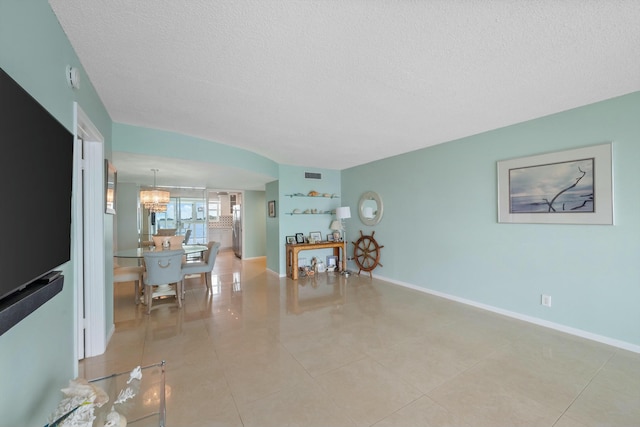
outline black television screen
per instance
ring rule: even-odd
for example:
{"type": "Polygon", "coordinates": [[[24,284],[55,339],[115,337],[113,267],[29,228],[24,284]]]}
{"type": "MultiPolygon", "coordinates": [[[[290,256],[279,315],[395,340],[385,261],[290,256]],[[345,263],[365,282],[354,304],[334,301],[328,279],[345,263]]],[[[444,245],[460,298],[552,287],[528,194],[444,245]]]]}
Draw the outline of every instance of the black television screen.
{"type": "Polygon", "coordinates": [[[2,200],[0,211],[0,223],[2,239],[0,246],[0,300],[7,297],[70,260],[71,234],[71,206],[73,163],[73,135],[4,71],[0,68],[0,144],[2,151],[0,158],[0,196],[2,200]]]}

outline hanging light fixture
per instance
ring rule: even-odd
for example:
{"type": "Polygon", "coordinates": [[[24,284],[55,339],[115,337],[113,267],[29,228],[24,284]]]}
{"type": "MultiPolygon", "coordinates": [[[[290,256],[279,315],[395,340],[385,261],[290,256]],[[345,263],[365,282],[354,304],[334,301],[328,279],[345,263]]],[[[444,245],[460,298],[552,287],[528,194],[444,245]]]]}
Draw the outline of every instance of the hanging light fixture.
{"type": "Polygon", "coordinates": [[[160,213],[168,211],[167,210],[167,205],[163,204],[153,204],[148,208],[150,212],[156,213],[160,213]]]}
{"type": "Polygon", "coordinates": [[[152,190],[144,190],[140,192],[140,200],[144,207],[153,211],[154,212],[165,212],[167,208],[166,204],[167,205],[170,201],[170,191],[158,190],[156,187],[156,174],[158,171],[158,169],[151,169],[154,173],[154,184],[152,190]]]}

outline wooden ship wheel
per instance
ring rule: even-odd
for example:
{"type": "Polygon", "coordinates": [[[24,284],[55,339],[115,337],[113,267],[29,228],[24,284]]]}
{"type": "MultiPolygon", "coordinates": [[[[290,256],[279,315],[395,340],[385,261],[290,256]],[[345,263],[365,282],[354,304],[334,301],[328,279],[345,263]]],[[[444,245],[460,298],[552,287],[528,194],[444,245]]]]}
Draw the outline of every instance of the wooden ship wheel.
{"type": "Polygon", "coordinates": [[[358,275],[362,271],[369,272],[371,278],[372,276],[371,271],[375,269],[378,265],[383,266],[380,262],[380,249],[384,247],[384,246],[378,244],[374,237],[375,231],[372,232],[371,236],[365,235],[360,231],[360,237],[356,242],[352,242],[354,245],[354,261],[359,268],[358,275]]]}

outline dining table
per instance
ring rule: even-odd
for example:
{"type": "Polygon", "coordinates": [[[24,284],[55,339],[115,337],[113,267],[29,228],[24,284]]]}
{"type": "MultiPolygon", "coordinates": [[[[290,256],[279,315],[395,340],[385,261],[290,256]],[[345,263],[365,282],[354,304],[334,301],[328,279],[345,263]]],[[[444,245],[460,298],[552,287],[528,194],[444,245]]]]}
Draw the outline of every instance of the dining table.
{"type": "MultiPolygon", "coordinates": [[[[136,248],[126,249],[120,250],[115,252],[114,256],[118,258],[125,258],[142,260],[144,257],[144,253],[155,251],[168,250],[175,250],[176,248],[148,247],[142,248],[136,248]]],[[[182,245],[182,249],[185,251],[185,255],[194,254],[200,253],[201,254],[209,248],[205,245],[182,245]]]]}
{"type": "MultiPolygon", "coordinates": [[[[144,265],[144,253],[155,252],[166,250],[174,250],[177,248],[167,248],[150,246],[152,247],[148,247],[125,249],[118,251],[113,255],[118,258],[138,259],[138,265],[144,265]]],[[[182,249],[185,251],[185,255],[202,253],[208,250],[207,245],[182,245],[182,249]]],[[[170,289],[169,285],[158,285],[158,293],[168,293],[170,289]]]]}

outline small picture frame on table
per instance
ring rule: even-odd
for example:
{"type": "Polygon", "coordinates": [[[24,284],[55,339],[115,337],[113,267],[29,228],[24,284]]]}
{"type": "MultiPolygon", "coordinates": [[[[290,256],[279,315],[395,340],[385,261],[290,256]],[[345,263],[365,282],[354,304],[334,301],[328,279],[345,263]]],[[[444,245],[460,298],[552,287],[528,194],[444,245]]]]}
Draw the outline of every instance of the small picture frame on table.
{"type": "Polygon", "coordinates": [[[305,241],[304,234],[302,233],[296,233],[295,237],[296,243],[304,243],[305,241]]]}
{"type": "Polygon", "coordinates": [[[334,233],[328,233],[327,236],[327,241],[330,242],[334,242],[335,240],[333,234],[334,233]]]}
{"type": "Polygon", "coordinates": [[[315,242],[321,242],[322,240],[322,236],[321,232],[317,231],[315,232],[310,232],[310,236],[309,234],[310,240],[312,240],[315,242]]]}
{"type": "Polygon", "coordinates": [[[296,237],[294,236],[286,236],[286,243],[289,244],[296,244],[296,237]]]}
{"type": "Polygon", "coordinates": [[[334,271],[338,269],[338,256],[327,256],[326,259],[326,266],[328,271],[334,271]]]}

